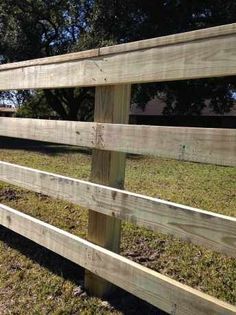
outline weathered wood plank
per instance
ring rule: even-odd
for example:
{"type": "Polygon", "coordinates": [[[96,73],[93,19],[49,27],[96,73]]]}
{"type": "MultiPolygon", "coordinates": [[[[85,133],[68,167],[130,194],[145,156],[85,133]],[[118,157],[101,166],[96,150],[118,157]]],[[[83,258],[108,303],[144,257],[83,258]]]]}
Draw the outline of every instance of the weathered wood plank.
{"type": "Polygon", "coordinates": [[[56,121],[28,119],[10,118],[0,118],[0,136],[5,136],[44,141],[73,145],[103,150],[116,151],[139,154],[153,155],[181,160],[215,164],[229,166],[236,166],[236,129],[230,129],[199,128],[181,127],[143,126],[100,123],[96,123],[56,121]]]}
{"type": "Polygon", "coordinates": [[[0,71],[5,70],[17,69],[32,66],[38,66],[54,64],[58,63],[67,62],[85,59],[93,57],[97,57],[100,55],[99,48],[95,48],[97,49],[94,49],[83,51],[54,56],[42,58],[35,59],[24,61],[9,63],[1,65],[0,66],[0,71]]]}
{"type": "Polygon", "coordinates": [[[55,120],[27,119],[23,118],[14,118],[0,117],[0,136],[13,137],[24,139],[36,140],[40,141],[56,143],[63,144],[74,145],[84,147],[94,148],[96,145],[96,124],[92,123],[67,121],[55,120]]]}
{"type": "Polygon", "coordinates": [[[171,158],[179,160],[207,163],[221,165],[236,166],[236,129],[199,128],[181,127],[144,126],[126,125],[117,125],[113,126],[109,124],[104,126],[101,130],[103,131],[101,136],[100,146],[107,150],[113,150],[122,151],[130,153],[155,155],[160,157],[171,158]]]}
{"type": "Polygon", "coordinates": [[[207,39],[215,37],[222,36],[231,35],[236,33],[236,23],[231,23],[233,24],[228,24],[209,28],[176,34],[165,36],[144,40],[137,41],[128,43],[105,47],[84,51],[49,57],[18,62],[11,63],[0,65],[0,70],[7,70],[26,67],[38,65],[46,65],[54,63],[58,63],[70,61],[74,61],[88,58],[92,57],[105,56],[107,55],[121,53],[134,51],[142,49],[152,48],[160,46],[177,44],[201,39],[207,39]]]}
{"type": "MultiPolygon", "coordinates": [[[[193,39],[192,41],[182,41],[172,44],[167,40],[165,44],[155,46],[138,50],[133,50],[125,52],[111,54],[112,48],[99,49],[99,56],[91,57],[84,59],[68,58],[68,61],[63,57],[61,62],[55,62],[48,63],[45,61],[41,64],[37,61],[35,65],[24,66],[23,64],[19,69],[16,64],[11,68],[6,69],[6,66],[0,66],[0,90],[4,90],[38,88],[57,88],[81,86],[90,86],[138,83],[190,79],[236,75],[236,41],[235,24],[228,26],[232,32],[222,32],[220,36],[213,37],[209,36],[209,30],[207,30],[205,35],[198,36],[190,35],[193,39]]],[[[162,37],[161,42],[165,42],[162,37]]],[[[183,38],[187,36],[186,33],[183,38]]]]}
{"type": "MultiPolygon", "coordinates": [[[[116,86],[104,86],[96,88],[94,121],[101,123],[128,123],[131,92],[131,85],[118,85],[116,86]]],[[[93,150],[92,155],[91,181],[95,183],[122,189],[124,185],[125,169],[125,153],[100,150],[93,150]]],[[[88,234],[88,240],[102,247],[110,250],[119,254],[120,249],[121,227],[121,221],[117,218],[105,215],[92,210],[89,211],[88,234]]],[[[88,271],[85,276],[85,285],[90,294],[101,297],[107,296],[112,293],[113,289],[110,283],[101,279],[88,271]]],[[[101,137],[96,134],[96,143],[100,141],[101,137]]]]}
{"type": "Polygon", "coordinates": [[[236,258],[236,218],[222,215],[166,201],[100,185],[28,168],[4,162],[0,162],[0,180],[15,185],[40,193],[48,195],[54,198],[60,198],[74,203],[95,211],[145,227],[149,229],[167,234],[171,234],[184,240],[193,242],[194,244],[203,245],[209,248],[236,258]]]}
{"type": "Polygon", "coordinates": [[[0,204],[0,224],[11,230],[64,257],[122,288],[131,293],[165,311],[170,314],[181,315],[203,315],[207,314],[222,315],[233,315],[236,311],[235,307],[178,282],[129,260],[121,256],[57,228],[6,206],[0,204]]]}
{"type": "Polygon", "coordinates": [[[222,36],[231,35],[236,33],[236,22],[231,24],[223,25],[209,28],[201,29],[193,31],[181,33],[165,36],[144,40],[127,43],[111,46],[100,48],[99,54],[102,55],[121,53],[133,51],[143,49],[152,48],[161,46],[177,44],[190,42],[203,39],[207,39],[215,37],[222,36]]]}

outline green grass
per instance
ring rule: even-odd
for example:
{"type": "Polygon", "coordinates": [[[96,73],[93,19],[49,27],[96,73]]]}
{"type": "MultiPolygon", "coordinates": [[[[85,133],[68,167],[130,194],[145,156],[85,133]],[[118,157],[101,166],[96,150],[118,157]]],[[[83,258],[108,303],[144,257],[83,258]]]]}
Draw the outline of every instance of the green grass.
{"type": "MultiPolygon", "coordinates": [[[[118,293],[109,300],[109,304],[103,303],[100,299],[84,296],[76,296],[75,291],[83,278],[83,271],[79,268],[64,260],[4,229],[0,229],[0,314],[72,314],[156,314],[157,310],[122,292],[118,293]]],[[[125,223],[122,226],[122,255],[169,276],[174,279],[233,304],[236,304],[236,260],[191,244],[185,243],[173,238],[159,234],[125,223]]],[[[125,186],[127,190],[144,194],[232,216],[236,216],[236,168],[224,167],[153,158],[129,158],[127,162],[125,186]]],[[[21,141],[11,143],[1,139],[0,160],[6,161],[82,179],[88,180],[90,173],[90,156],[74,148],[61,146],[45,145],[21,141]]],[[[87,231],[87,210],[63,201],[55,200],[42,195],[26,191],[0,182],[0,202],[22,211],[82,237],[86,239],[87,231]]]]}

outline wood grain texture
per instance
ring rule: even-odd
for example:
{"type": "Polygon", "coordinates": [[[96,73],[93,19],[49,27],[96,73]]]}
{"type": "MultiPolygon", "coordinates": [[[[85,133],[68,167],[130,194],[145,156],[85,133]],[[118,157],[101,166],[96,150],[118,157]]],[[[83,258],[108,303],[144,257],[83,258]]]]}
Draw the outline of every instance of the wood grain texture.
{"type": "Polygon", "coordinates": [[[128,125],[113,125],[109,124],[104,126],[100,144],[103,149],[122,151],[130,153],[155,155],[160,157],[169,158],[180,160],[231,166],[236,166],[236,129],[199,128],[183,127],[142,126],[128,125]]]}
{"type": "Polygon", "coordinates": [[[188,32],[181,33],[165,36],[149,39],[143,40],[111,46],[100,48],[99,54],[102,55],[121,53],[156,47],[168,45],[173,45],[177,44],[190,42],[202,39],[209,39],[214,37],[225,36],[229,35],[236,34],[236,23],[234,23],[225,25],[202,29],[188,32]]]}
{"type": "Polygon", "coordinates": [[[118,53],[104,52],[102,56],[102,48],[98,57],[89,57],[86,59],[71,60],[46,64],[40,64],[18,67],[16,65],[11,69],[5,69],[3,65],[0,68],[0,90],[7,90],[36,88],[57,88],[81,86],[92,86],[151,82],[202,78],[224,76],[231,76],[236,74],[236,40],[235,25],[229,27],[232,32],[226,32],[226,35],[222,35],[214,37],[209,37],[208,32],[204,35],[193,37],[193,41],[185,41],[172,44],[165,44],[149,48],[145,48],[118,53]]]}
{"type": "Polygon", "coordinates": [[[97,212],[130,222],[164,234],[170,234],[195,244],[201,245],[236,258],[236,218],[222,215],[154,198],[88,182],[32,169],[4,162],[0,162],[0,180],[30,190],[48,195],[54,198],[58,198],[66,200],[97,212]]]}
{"type": "Polygon", "coordinates": [[[26,67],[38,65],[46,65],[54,63],[58,63],[70,61],[79,60],[92,57],[105,56],[107,55],[121,53],[134,51],[142,49],[152,48],[160,46],[177,44],[201,39],[207,39],[222,36],[231,35],[236,33],[236,23],[231,23],[233,24],[228,24],[209,28],[176,34],[138,41],[122,44],[110,46],[72,53],[50,57],[43,58],[0,65],[0,70],[6,70],[26,67]]]}
{"type": "MultiPolygon", "coordinates": [[[[131,91],[131,85],[119,85],[117,86],[113,86],[97,87],[95,95],[95,106],[94,121],[101,123],[128,123],[131,91]]],[[[92,155],[92,160],[91,181],[95,183],[122,189],[124,185],[125,171],[125,155],[124,153],[99,150],[93,150],[92,155]]],[[[92,210],[89,211],[88,236],[88,240],[98,245],[117,253],[120,251],[121,225],[121,221],[117,218],[105,215],[92,210]]],[[[101,279],[89,272],[86,272],[85,279],[85,285],[90,294],[101,297],[104,297],[112,293],[114,288],[107,282],[101,279]]],[[[96,141],[93,141],[97,144],[101,141],[102,129],[96,127],[96,141]]]]}
{"type": "Polygon", "coordinates": [[[100,55],[99,50],[99,48],[94,49],[71,53],[55,56],[48,57],[29,60],[25,61],[9,63],[1,65],[0,66],[0,71],[4,70],[8,70],[22,68],[32,66],[39,66],[59,63],[73,61],[85,59],[93,57],[96,57],[100,55]]]}
{"type": "Polygon", "coordinates": [[[96,124],[92,123],[55,120],[28,119],[26,118],[14,118],[0,117],[0,136],[12,137],[48,142],[63,144],[74,145],[83,147],[94,148],[96,145],[96,124]]]}
{"type": "MultiPolygon", "coordinates": [[[[199,128],[181,127],[143,126],[102,123],[75,122],[11,118],[0,118],[0,136],[5,136],[44,141],[73,145],[95,149],[150,155],[181,160],[229,166],[236,166],[236,129],[230,129],[199,128]]],[[[119,104],[116,108],[120,109],[119,104]]]]}
{"type": "Polygon", "coordinates": [[[236,313],[236,307],[235,307],[178,282],[129,260],[105,249],[34,218],[6,206],[0,204],[0,224],[13,231],[62,256],[120,287],[170,314],[181,315],[204,315],[208,314],[221,315],[232,315],[236,313]]]}

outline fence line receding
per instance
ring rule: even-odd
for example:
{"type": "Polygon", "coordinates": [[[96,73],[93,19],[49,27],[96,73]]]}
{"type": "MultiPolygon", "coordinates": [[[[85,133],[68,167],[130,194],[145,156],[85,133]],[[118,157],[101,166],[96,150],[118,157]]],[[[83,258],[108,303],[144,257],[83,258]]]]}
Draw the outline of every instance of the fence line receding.
{"type": "Polygon", "coordinates": [[[70,178],[0,161],[0,180],[21,187],[78,204],[89,209],[88,242],[82,239],[4,205],[0,204],[0,224],[74,262],[86,268],[85,285],[91,293],[102,296],[110,292],[112,283],[165,311],[171,314],[201,314],[231,315],[236,314],[236,307],[228,304],[131,261],[119,255],[120,227],[120,220],[125,220],[153,230],[178,237],[220,252],[229,256],[236,257],[236,218],[222,215],[122,190],[125,170],[125,153],[148,154],[181,160],[230,166],[236,166],[236,130],[198,128],[145,126],[127,125],[130,96],[130,84],[236,75],[236,23],[207,29],[82,52],[4,65],[0,65],[0,90],[43,88],[55,88],[79,86],[96,86],[95,107],[95,119],[94,123],[37,120],[33,119],[0,118],[0,136],[12,137],[81,146],[93,149],[91,182],[70,178]]]}

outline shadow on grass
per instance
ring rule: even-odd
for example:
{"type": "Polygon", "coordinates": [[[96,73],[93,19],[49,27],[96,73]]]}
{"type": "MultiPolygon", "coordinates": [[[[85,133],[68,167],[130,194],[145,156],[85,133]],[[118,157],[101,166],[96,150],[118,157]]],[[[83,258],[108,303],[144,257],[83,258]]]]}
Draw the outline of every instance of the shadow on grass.
{"type": "MultiPolygon", "coordinates": [[[[15,150],[21,150],[33,152],[46,154],[52,156],[69,153],[72,154],[80,154],[91,155],[92,149],[79,147],[53,143],[36,141],[25,139],[23,139],[3,137],[0,136],[0,149],[15,150]]],[[[128,159],[133,159],[135,160],[144,158],[142,157],[144,156],[138,154],[127,154],[128,159]]]]}
{"type": "MultiPolygon", "coordinates": [[[[55,274],[73,282],[74,284],[79,286],[83,282],[84,276],[84,269],[79,266],[56,254],[19,235],[5,228],[0,226],[0,240],[10,247],[15,249],[41,266],[48,269],[55,274]]],[[[115,309],[121,312],[126,315],[165,315],[165,313],[145,302],[128,293],[118,288],[113,295],[106,299],[115,309]]]]}
{"type": "Polygon", "coordinates": [[[0,149],[15,150],[24,150],[38,153],[42,153],[54,156],[61,154],[70,153],[74,154],[78,153],[87,155],[91,153],[91,150],[84,148],[72,146],[56,144],[52,143],[36,141],[24,139],[11,138],[5,137],[0,137],[0,149]]]}

